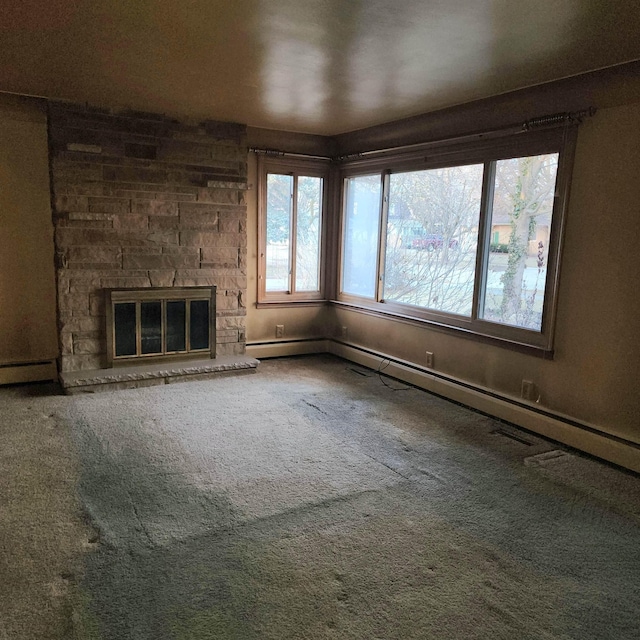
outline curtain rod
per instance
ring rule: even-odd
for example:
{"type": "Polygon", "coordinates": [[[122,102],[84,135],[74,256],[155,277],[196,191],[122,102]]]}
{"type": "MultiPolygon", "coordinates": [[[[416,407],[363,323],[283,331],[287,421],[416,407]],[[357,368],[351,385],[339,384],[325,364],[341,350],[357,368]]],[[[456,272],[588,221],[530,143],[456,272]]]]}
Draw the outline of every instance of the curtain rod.
{"type": "Polygon", "coordinates": [[[584,118],[594,116],[596,108],[590,107],[582,111],[558,113],[541,116],[527,120],[521,123],[483,131],[418,143],[404,145],[338,156],[332,160],[342,161],[368,157],[380,154],[403,151],[456,142],[477,140],[504,136],[510,134],[516,135],[546,128],[575,125],[581,123],[584,118]]]}
{"type": "Polygon", "coordinates": [[[250,148],[249,151],[270,157],[294,157],[338,162],[358,159],[380,154],[403,151],[448,143],[460,142],[466,140],[476,140],[503,136],[509,134],[520,134],[542,129],[580,124],[584,118],[593,116],[596,112],[595,106],[587,109],[573,112],[564,112],[535,117],[518,124],[514,124],[494,129],[423,142],[397,146],[380,149],[335,156],[334,157],[289,152],[273,149],[250,148]]]}
{"type": "Polygon", "coordinates": [[[330,161],[334,160],[334,157],[326,156],[289,152],[279,150],[266,148],[260,148],[250,147],[249,151],[259,155],[264,155],[270,157],[292,157],[321,160],[330,161]]]}

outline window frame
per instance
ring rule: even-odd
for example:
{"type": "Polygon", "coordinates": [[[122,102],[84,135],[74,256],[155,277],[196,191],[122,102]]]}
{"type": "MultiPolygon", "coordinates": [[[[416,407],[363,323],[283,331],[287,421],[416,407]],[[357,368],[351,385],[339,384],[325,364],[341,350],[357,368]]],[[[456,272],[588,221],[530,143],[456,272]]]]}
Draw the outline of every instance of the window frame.
{"type": "Polygon", "coordinates": [[[258,155],[258,281],[257,306],[282,306],[306,304],[317,304],[325,301],[327,241],[329,189],[330,164],[329,160],[309,159],[303,158],[273,157],[258,155]],[[289,275],[289,291],[266,291],[267,197],[267,178],[269,174],[288,175],[294,177],[294,185],[292,215],[290,229],[290,237],[289,256],[291,268],[289,275]],[[322,178],[322,192],[319,233],[320,233],[318,265],[319,287],[318,291],[295,291],[296,250],[297,232],[297,182],[300,177],[322,178]]]}
{"type": "Polygon", "coordinates": [[[559,285],[561,255],[577,131],[576,124],[561,127],[484,137],[480,136],[467,141],[418,145],[404,152],[389,151],[346,162],[342,166],[338,183],[340,191],[339,224],[339,257],[336,281],[336,303],[377,315],[390,316],[406,321],[429,324],[435,328],[463,333],[471,337],[485,338],[506,345],[526,348],[545,355],[552,355],[559,285]],[[471,317],[395,302],[384,301],[383,296],[385,257],[389,198],[389,177],[392,173],[433,169],[484,163],[472,308],[471,317]],[[480,315],[484,295],[491,237],[492,196],[496,162],[503,159],[537,155],[558,152],[558,164],[553,205],[541,330],[537,331],[485,320],[480,315]],[[379,174],[382,182],[382,199],[379,211],[379,229],[375,300],[343,292],[347,182],[349,178],[379,174]]]}

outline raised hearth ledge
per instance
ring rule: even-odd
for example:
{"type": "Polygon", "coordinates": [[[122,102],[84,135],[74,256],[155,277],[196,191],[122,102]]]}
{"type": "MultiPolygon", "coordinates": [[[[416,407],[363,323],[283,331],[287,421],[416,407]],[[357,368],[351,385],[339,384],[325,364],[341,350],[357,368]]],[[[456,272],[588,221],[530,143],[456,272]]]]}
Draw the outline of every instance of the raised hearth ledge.
{"type": "Polygon", "coordinates": [[[66,394],[114,390],[143,387],[169,383],[210,378],[226,374],[254,373],[260,360],[244,356],[224,356],[219,358],[167,363],[159,363],[94,370],[64,372],[60,374],[60,383],[66,394]]]}

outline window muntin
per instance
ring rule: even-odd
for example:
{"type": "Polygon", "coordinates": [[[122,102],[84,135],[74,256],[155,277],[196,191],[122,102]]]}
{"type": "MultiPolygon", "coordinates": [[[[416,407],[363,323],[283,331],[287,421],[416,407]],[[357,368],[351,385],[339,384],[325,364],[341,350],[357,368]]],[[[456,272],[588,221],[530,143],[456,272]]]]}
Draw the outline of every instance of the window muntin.
{"type": "Polygon", "coordinates": [[[323,299],[323,266],[322,259],[324,243],[323,230],[325,225],[324,212],[326,205],[326,186],[328,174],[328,163],[291,159],[275,159],[259,157],[260,184],[259,199],[260,249],[258,303],[306,301],[323,299]]]}
{"type": "Polygon", "coordinates": [[[344,233],[342,291],[349,294],[370,298],[374,298],[376,293],[378,249],[379,245],[379,226],[381,195],[381,178],[379,174],[348,178],[345,187],[346,202],[345,213],[345,229],[344,233]]]}
{"type": "Polygon", "coordinates": [[[383,300],[390,301],[471,317],[472,313],[478,233],[483,179],[483,164],[476,164],[390,174],[389,187],[383,300]]]}
{"type": "MultiPolygon", "coordinates": [[[[350,305],[389,315],[430,322],[442,327],[450,327],[520,345],[548,351],[552,348],[563,220],[568,198],[570,170],[575,144],[576,127],[546,129],[515,136],[438,146],[434,145],[406,153],[390,154],[344,163],[343,172],[345,186],[343,204],[343,259],[340,282],[344,284],[346,235],[349,209],[347,198],[349,181],[365,176],[383,181],[384,191],[376,221],[379,229],[379,258],[374,276],[380,282],[374,297],[366,297],[342,287],[337,299],[350,305]],[[405,229],[399,234],[392,226],[400,224],[398,218],[408,214],[397,211],[400,176],[404,174],[420,174],[424,171],[473,166],[483,164],[483,182],[476,239],[477,247],[471,306],[453,308],[453,303],[418,300],[416,290],[406,291],[407,272],[393,264],[393,251],[399,247],[398,235],[412,233],[405,229]],[[499,225],[493,225],[493,195],[497,193],[496,208],[501,195],[499,182],[510,165],[535,161],[541,163],[546,173],[538,186],[536,232],[528,247],[529,252],[523,282],[520,314],[509,320],[495,316],[496,281],[500,282],[503,266],[494,254],[508,250],[503,246],[499,225]],[[537,246],[542,225],[547,227],[542,247],[537,246]],[[536,314],[526,313],[532,293],[536,314]],[[541,222],[546,220],[550,208],[549,226],[541,222]]],[[[415,254],[451,248],[445,234],[424,230],[433,236],[422,235],[425,248],[415,254]]],[[[469,230],[466,249],[472,254],[473,230],[469,230]]],[[[470,277],[454,284],[470,287],[470,277]]],[[[419,260],[408,269],[425,269],[419,260]]],[[[414,278],[414,285],[419,284],[419,278],[414,278]]]]}

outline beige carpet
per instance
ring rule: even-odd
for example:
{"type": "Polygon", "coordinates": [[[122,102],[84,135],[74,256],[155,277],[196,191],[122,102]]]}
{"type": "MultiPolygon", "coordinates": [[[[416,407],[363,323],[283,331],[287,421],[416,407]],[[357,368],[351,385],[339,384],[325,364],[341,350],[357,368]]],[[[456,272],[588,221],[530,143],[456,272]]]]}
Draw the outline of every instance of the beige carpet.
{"type": "Polygon", "coordinates": [[[2,434],[28,433],[15,451],[34,462],[22,476],[31,478],[34,496],[51,496],[22,511],[17,495],[8,495],[13,520],[2,521],[3,549],[14,564],[2,597],[14,601],[11,583],[41,585],[29,604],[58,622],[49,635],[21,621],[25,607],[3,603],[2,632],[6,638],[177,639],[359,639],[638,638],[640,555],[640,479],[418,390],[387,379],[390,389],[372,372],[334,358],[317,356],[264,362],[256,375],[75,397],[24,397],[24,389],[0,392],[11,408],[2,434]],[[41,517],[43,528],[16,546],[21,520],[35,522],[41,517]],[[91,525],[82,524],[80,505],[91,525]]]}

